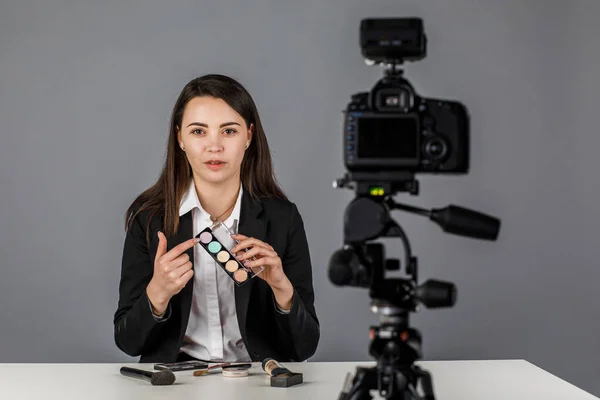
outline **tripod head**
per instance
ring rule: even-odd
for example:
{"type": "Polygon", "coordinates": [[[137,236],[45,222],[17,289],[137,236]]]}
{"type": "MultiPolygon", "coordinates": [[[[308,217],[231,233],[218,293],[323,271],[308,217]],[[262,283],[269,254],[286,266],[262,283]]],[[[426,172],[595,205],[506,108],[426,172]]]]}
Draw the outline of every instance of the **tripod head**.
{"type": "Polygon", "coordinates": [[[390,216],[391,210],[401,210],[428,217],[439,225],[445,232],[479,239],[496,240],[498,234],[500,222],[497,218],[461,207],[452,205],[439,209],[428,210],[396,202],[391,198],[398,192],[418,193],[418,182],[410,172],[381,172],[379,173],[349,173],[334,182],[335,188],[350,188],[356,190],[356,197],[347,205],[344,216],[344,247],[333,254],[330,264],[329,275],[332,282],[339,286],[369,287],[371,298],[408,311],[416,311],[418,301],[429,308],[452,306],[456,299],[456,290],[453,284],[436,281],[429,281],[417,287],[418,274],[417,258],[412,255],[410,243],[404,229],[390,216]],[[399,261],[392,259],[386,260],[383,245],[370,242],[381,237],[398,237],[402,242],[405,255],[404,263],[409,279],[385,279],[385,270],[397,270],[401,267],[399,261]]]}

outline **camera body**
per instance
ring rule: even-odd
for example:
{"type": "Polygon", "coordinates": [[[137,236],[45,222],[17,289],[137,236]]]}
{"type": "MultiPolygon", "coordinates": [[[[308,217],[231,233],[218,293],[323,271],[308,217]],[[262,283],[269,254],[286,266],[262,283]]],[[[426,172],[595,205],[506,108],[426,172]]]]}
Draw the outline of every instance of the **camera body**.
{"type": "Polygon", "coordinates": [[[418,96],[406,82],[398,83],[381,82],[369,93],[356,93],[346,108],[344,126],[344,160],[346,168],[351,172],[366,171],[408,171],[416,173],[467,173],[469,166],[469,128],[467,110],[462,104],[453,101],[430,99],[418,96]]]}
{"type": "Polygon", "coordinates": [[[369,92],[354,93],[345,110],[344,132],[344,160],[346,168],[351,172],[404,171],[414,173],[443,173],[466,174],[469,168],[469,119],[466,107],[457,101],[421,97],[396,67],[405,60],[418,60],[426,56],[426,41],[421,20],[414,18],[401,19],[366,19],[361,22],[361,44],[363,56],[373,63],[387,64],[392,67],[386,71],[386,76],[379,80],[369,92]]]}

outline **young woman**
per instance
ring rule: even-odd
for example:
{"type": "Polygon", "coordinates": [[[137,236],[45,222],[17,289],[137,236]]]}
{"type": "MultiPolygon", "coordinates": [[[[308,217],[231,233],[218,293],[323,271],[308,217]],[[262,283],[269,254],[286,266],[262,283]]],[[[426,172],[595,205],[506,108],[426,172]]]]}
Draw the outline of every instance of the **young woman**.
{"type": "Polygon", "coordinates": [[[126,236],[124,245],[118,307],[114,317],[115,342],[122,351],[131,356],[140,356],[140,362],[170,362],[194,359],[213,361],[261,361],[268,356],[281,361],[303,361],[315,353],[320,336],[319,323],[315,312],[310,255],[302,219],[296,206],[288,200],[274,179],[270,150],[254,101],[244,87],[231,78],[220,75],[207,75],[190,81],[183,89],[172,112],[165,165],[157,182],[134,201],[126,213],[126,236]],[[264,266],[264,271],[239,287],[215,262],[195,237],[215,221],[220,221],[238,234],[232,237],[232,252],[249,267],[264,266]]]}

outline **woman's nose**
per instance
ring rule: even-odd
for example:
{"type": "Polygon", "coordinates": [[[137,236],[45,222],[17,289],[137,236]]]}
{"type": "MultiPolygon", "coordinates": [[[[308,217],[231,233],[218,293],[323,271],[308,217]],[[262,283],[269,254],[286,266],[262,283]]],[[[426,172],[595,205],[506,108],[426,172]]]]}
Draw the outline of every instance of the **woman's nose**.
{"type": "Polygon", "coordinates": [[[208,138],[207,149],[208,151],[213,152],[217,152],[222,151],[222,139],[220,135],[218,134],[210,134],[208,138]]]}

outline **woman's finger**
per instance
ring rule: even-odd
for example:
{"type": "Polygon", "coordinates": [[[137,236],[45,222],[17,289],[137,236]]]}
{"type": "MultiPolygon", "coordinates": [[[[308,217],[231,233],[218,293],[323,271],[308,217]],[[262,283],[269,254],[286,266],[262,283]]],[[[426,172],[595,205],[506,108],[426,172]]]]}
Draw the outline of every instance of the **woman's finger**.
{"type": "Polygon", "coordinates": [[[245,266],[250,268],[254,267],[258,267],[262,266],[267,267],[274,267],[279,266],[279,264],[278,257],[263,257],[257,260],[250,260],[245,263],[245,266]]]}
{"type": "Polygon", "coordinates": [[[168,263],[168,270],[172,270],[176,269],[190,261],[190,257],[185,253],[178,257],[168,263]]]}
{"type": "Polygon", "coordinates": [[[179,278],[180,277],[190,270],[193,269],[193,265],[191,261],[188,261],[182,265],[172,271],[171,272],[175,278],[179,278]]]}
{"type": "Polygon", "coordinates": [[[265,247],[263,242],[255,238],[249,238],[241,241],[232,248],[231,252],[236,252],[243,249],[252,247],[257,246],[265,247]]]}
{"type": "Polygon", "coordinates": [[[239,260],[243,260],[251,258],[254,256],[271,257],[276,257],[277,255],[275,252],[265,247],[259,246],[257,246],[252,248],[252,249],[248,251],[243,253],[240,257],[238,257],[239,260]]]}
{"type": "Polygon", "coordinates": [[[267,243],[254,238],[239,234],[233,234],[235,235],[231,235],[233,239],[237,240],[239,243],[237,244],[242,244],[243,241],[250,239],[254,239],[261,243],[262,243],[263,247],[266,247],[272,250],[274,250],[274,248],[270,245],[267,243]]]}
{"type": "Polygon", "coordinates": [[[183,288],[191,278],[194,274],[194,270],[192,269],[190,269],[179,278],[176,283],[179,287],[183,288]]]}
{"type": "Polygon", "coordinates": [[[191,248],[200,241],[198,238],[192,238],[181,243],[173,248],[161,257],[165,260],[166,263],[175,259],[190,248],[191,248]]]}

